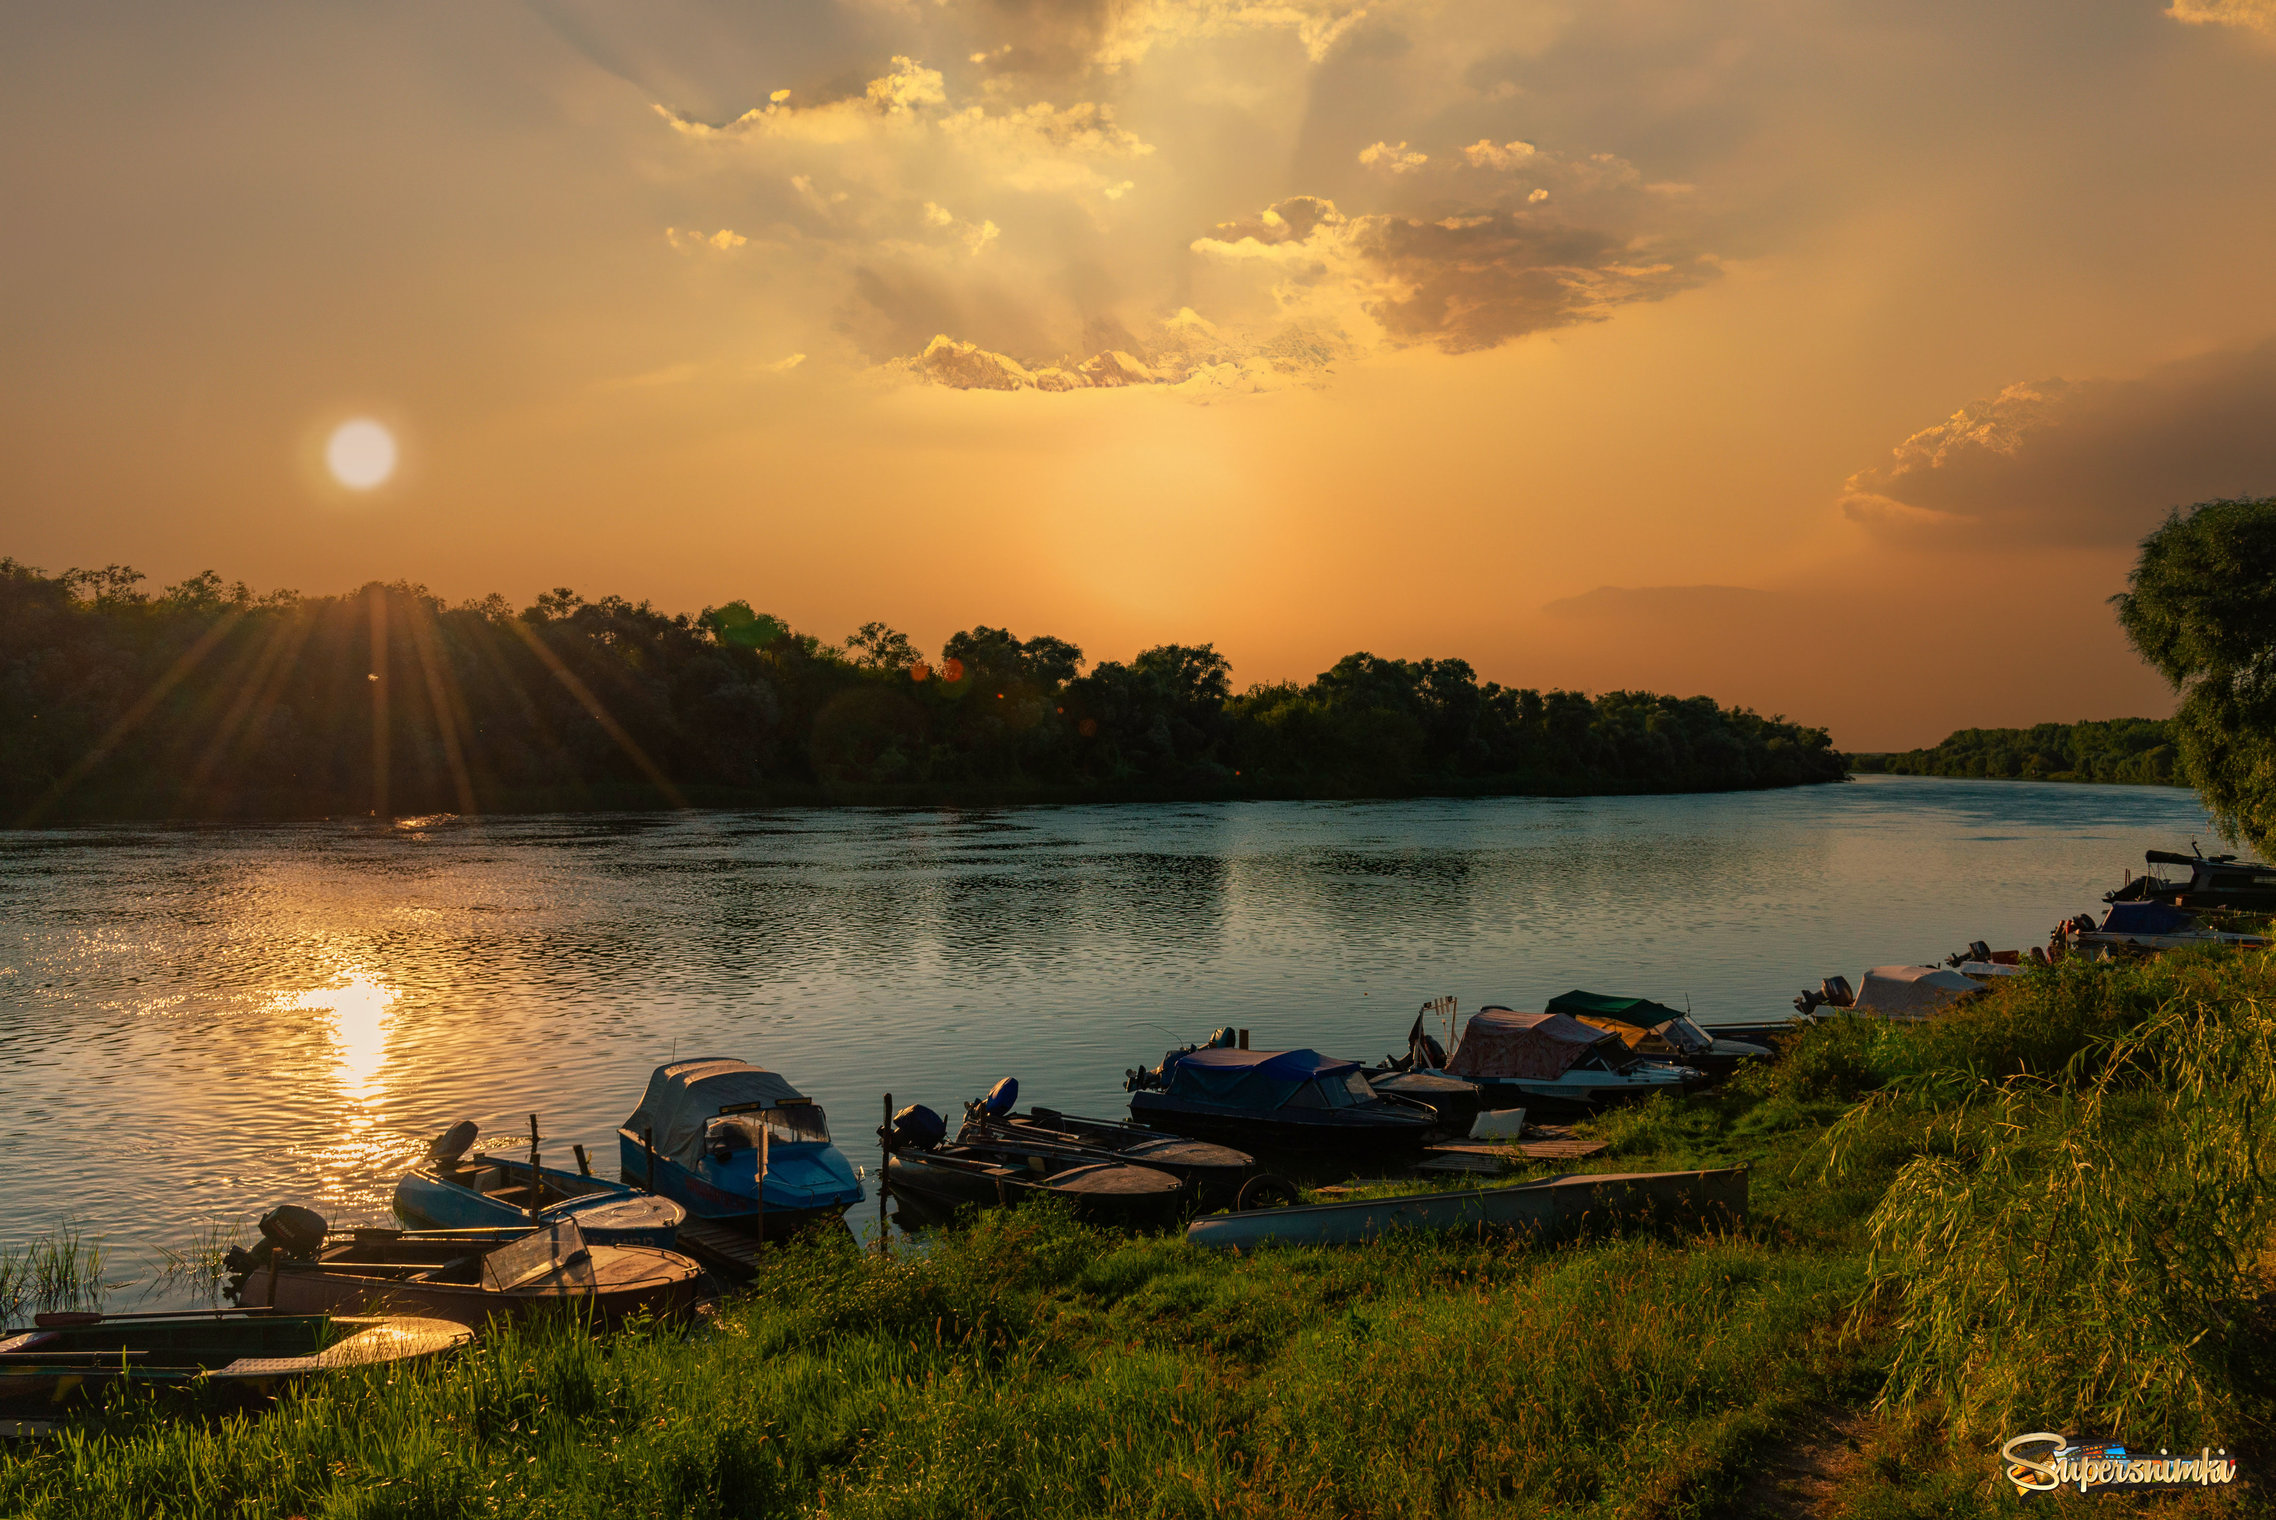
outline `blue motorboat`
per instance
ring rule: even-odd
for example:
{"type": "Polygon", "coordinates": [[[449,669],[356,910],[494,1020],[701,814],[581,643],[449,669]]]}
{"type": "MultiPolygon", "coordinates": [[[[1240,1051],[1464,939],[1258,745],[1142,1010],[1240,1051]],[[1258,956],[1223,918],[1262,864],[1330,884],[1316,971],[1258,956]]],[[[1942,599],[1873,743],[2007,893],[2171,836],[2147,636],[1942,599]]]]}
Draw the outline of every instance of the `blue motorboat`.
{"type": "Polygon", "coordinates": [[[751,1228],[762,1225],[768,1235],[842,1212],[863,1200],[864,1189],[851,1164],[831,1142],[823,1109],[778,1073],[733,1058],[700,1058],[665,1064],[653,1072],[640,1105],[619,1130],[621,1172],[624,1180],[682,1204],[694,1218],[751,1228]]]}
{"type": "Polygon", "coordinates": [[[1213,1039],[1212,1045],[1169,1053],[1158,1068],[1127,1073],[1131,1117],[1141,1125],[1268,1156],[1287,1165],[1334,1162],[1361,1165],[1397,1164],[1412,1160],[1440,1121],[1436,1112],[1425,1104],[1375,1091],[1356,1062],[1328,1057],[1309,1049],[1269,1052],[1232,1048],[1213,1039]]]}
{"type": "Polygon", "coordinates": [[[471,1121],[461,1121],[430,1144],[427,1159],[399,1182],[393,1201],[397,1216],[418,1229],[525,1231],[534,1223],[574,1217],[584,1238],[594,1244],[672,1248],[687,1211],[678,1203],[605,1178],[491,1154],[466,1155],[479,1132],[471,1121]],[[534,1169],[537,1185],[534,1212],[531,1183],[534,1169]]]}

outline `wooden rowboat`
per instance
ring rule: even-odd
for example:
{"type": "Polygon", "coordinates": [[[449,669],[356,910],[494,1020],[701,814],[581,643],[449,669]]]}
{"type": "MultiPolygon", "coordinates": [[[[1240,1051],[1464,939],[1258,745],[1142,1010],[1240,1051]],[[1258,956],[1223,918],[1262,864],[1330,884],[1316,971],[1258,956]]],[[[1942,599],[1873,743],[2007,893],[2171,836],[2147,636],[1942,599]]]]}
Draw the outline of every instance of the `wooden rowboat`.
{"type": "Polygon", "coordinates": [[[411,1313],[475,1326],[552,1310],[611,1324],[633,1314],[673,1317],[692,1310],[702,1268],[686,1257],[654,1247],[586,1245],[573,1219],[564,1218],[508,1240],[487,1232],[421,1234],[390,1230],[360,1230],[326,1237],[314,1251],[298,1252],[274,1245],[245,1272],[236,1289],[238,1303],[298,1314],[411,1313]]]}
{"type": "Polygon", "coordinates": [[[310,1375],[435,1356],[467,1345],[474,1333],[462,1323],[405,1316],[364,1317],[278,1314],[264,1309],[194,1313],[104,1315],[92,1313],[42,1314],[31,1327],[0,1331],[0,1402],[60,1399],[81,1388],[117,1382],[145,1386],[186,1385],[199,1380],[266,1393],[284,1382],[310,1375]]]}

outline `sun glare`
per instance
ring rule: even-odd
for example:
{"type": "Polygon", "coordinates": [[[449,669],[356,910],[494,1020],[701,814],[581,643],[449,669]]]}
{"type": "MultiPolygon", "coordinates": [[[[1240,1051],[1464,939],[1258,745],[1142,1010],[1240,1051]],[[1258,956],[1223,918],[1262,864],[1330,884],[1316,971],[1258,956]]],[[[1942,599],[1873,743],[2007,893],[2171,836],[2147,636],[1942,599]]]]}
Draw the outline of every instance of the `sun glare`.
{"type": "Polygon", "coordinates": [[[307,991],[285,1001],[284,1006],[315,1012],[331,1012],[334,1023],[332,1034],[340,1067],[342,1087],[348,1097],[360,1103],[376,1091],[379,1072],[387,1053],[387,1038],[397,991],[380,977],[358,969],[347,974],[331,986],[307,991]]]}
{"type": "Polygon", "coordinates": [[[391,477],[397,465],[398,451],[395,439],[383,425],[370,419],[356,419],[340,424],[330,435],[325,452],[327,466],[336,480],[353,490],[366,491],[376,488],[391,477]]]}

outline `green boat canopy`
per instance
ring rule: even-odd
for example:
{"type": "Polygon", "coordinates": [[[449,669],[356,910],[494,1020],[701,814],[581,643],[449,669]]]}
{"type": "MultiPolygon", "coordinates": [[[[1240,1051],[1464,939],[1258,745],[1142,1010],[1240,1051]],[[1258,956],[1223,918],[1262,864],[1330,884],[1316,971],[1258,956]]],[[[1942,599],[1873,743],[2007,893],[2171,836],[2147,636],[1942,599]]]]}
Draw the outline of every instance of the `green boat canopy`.
{"type": "Polygon", "coordinates": [[[1682,1012],[1646,999],[1600,995],[1574,989],[1545,1003],[1545,1011],[1562,1013],[1575,1017],[1598,1017],[1625,1023],[1647,1030],[1655,1028],[1669,1020],[1687,1017],[1682,1012]]]}

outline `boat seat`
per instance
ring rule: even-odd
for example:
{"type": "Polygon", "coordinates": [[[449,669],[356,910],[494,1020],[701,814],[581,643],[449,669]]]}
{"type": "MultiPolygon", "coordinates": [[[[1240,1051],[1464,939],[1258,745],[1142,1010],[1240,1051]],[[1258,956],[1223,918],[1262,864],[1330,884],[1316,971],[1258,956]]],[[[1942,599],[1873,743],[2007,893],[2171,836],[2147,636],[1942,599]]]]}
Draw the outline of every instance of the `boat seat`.
{"type": "Polygon", "coordinates": [[[446,1281],[450,1273],[462,1271],[479,1259],[469,1256],[462,1256],[413,1274],[409,1281],[446,1281]]]}

